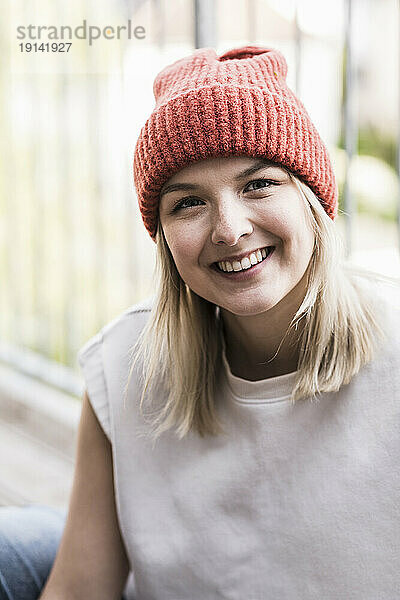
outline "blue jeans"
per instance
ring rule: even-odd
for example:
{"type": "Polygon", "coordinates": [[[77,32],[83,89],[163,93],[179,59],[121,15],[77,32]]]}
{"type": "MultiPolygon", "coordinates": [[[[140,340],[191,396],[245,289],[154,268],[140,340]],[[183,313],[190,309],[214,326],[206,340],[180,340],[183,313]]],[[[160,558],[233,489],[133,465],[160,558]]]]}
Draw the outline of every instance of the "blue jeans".
{"type": "Polygon", "coordinates": [[[0,600],[33,600],[38,598],[47,579],[53,563],[65,523],[66,510],[59,510],[37,505],[19,507],[0,507],[0,600]]]}
{"type": "Polygon", "coordinates": [[[30,505],[22,507],[0,507],[0,600],[36,600],[39,596],[51,570],[63,530],[67,511],[39,505],[30,505]]]}

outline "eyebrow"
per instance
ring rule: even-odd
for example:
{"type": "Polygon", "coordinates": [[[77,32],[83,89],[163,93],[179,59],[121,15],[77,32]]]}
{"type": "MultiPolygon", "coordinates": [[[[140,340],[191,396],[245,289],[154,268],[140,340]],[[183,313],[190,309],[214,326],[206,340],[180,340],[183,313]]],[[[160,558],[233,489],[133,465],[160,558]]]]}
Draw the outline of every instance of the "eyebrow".
{"type": "MultiPolygon", "coordinates": [[[[259,159],[255,164],[236,175],[233,179],[235,180],[239,180],[245,177],[247,177],[262,169],[273,168],[278,166],[266,159],[259,159]]],[[[160,197],[166,194],[176,191],[188,191],[197,189],[202,186],[196,184],[182,183],[176,183],[165,186],[160,193],[160,197]]]]}

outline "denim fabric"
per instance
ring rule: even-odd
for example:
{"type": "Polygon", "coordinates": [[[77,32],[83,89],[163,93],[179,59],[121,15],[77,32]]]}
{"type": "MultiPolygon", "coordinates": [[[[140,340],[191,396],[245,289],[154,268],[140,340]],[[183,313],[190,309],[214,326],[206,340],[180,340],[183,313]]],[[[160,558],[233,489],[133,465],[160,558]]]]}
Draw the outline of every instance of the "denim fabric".
{"type": "Polygon", "coordinates": [[[30,505],[22,507],[9,506],[0,508],[0,600],[36,600],[39,596],[50,572],[65,524],[67,509],[56,509],[39,505],[30,505]]]}
{"type": "Polygon", "coordinates": [[[39,596],[52,566],[65,523],[66,511],[38,505],[32,505],[21,507],[8,506],[0,508],[0,600],[36,600],[39,596]]]}

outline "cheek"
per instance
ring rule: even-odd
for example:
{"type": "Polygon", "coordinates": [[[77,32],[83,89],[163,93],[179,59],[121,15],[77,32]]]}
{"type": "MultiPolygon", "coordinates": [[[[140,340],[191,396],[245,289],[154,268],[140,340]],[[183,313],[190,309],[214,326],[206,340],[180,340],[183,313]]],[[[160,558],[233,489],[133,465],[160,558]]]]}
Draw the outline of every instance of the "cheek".
{"type": "Polygon", "coordinates": [[[178,270],[183,278],[187,270],[193,267],[194,264],[198,263],[199,257],[202,247],[202,238],[195,229],[186,227],[175,227],[173,228],[168,228],[164,233],[169,248],[178,270]]]}
{"type": "Polygon", "coordinates": [[[270,214],[268,220],[268,229],[279,241],[283,260],[293,264],[308,263],[314,247],[314,234],[310,226],[307,221],[303,210],[299,210],[294,203],[292,210],[280,211],[274,214],[270,214]]]}
{"type": "Polygon", "coordinates": [[[270,211],[266,214],[260,216],[260,221],[264,230],[267,231],[275,237],[270,240],[272,244],[275,241],[280,244],[286,253],[293,241],[293,237],[296,229],[294,216],[291,212],[282,210],[282,206],[276,210],[270,211]]]}
{"type": "Polygon", "coordinates": [[[297,268],[303,272],[308,265],[314,249],[314,234],[312,230],[305,220],[303,224],[301,221],[301,215],[299,215],[299,222],[293,230],[291,234],[291,241],[290,245],[291,257],[292,262],[297,265],[297,268]]]}

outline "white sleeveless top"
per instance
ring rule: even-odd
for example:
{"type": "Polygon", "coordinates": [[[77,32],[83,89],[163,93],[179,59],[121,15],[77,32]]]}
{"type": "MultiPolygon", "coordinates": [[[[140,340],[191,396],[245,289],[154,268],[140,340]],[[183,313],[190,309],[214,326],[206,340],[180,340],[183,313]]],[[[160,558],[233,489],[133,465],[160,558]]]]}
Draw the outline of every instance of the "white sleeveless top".
{"type": "Polygon", "coordinates": [[[106,326],[81,349],[78,356],[92,406],[112,445],[117,513],[134,578],[136,600],[277,600],[368,600],[394,600],[400,597],[400,312],[387,308],[390,337],[373,362],[364,367],[356,377],[338,392],[322,394],[318,402],[300,401],[293,406],[289,399],[296,373],[259,381],[248,381],[232,375],[225,357],[216,402],[226,435],[202,439],[194,433],[179,441],[172,432],[164,433],[155,445],[145,436],[146,426],[138,406],[142,390],[137,370],[133,376],[126,405],[122,402],[129,369],[129,351],[149,316],[151,300],[134,306],[106,326]]]}

